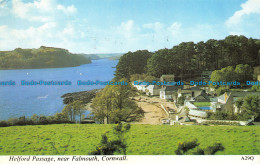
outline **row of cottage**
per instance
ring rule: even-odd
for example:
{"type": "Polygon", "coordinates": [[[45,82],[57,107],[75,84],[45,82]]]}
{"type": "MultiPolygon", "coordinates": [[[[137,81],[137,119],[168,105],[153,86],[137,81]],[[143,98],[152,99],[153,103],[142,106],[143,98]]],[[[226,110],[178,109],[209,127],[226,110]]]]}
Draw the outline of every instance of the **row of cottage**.
{"type": "MultiPolygon", "coordinates": [[[[207,117],[207,111],[215,112],[219,110],[222,111],[230,112],[234,112],[235,113],[240,112],[238,107],[234,104],[239,98],[243,98],[247,95],[249,94],[253,94],[260,95],[260,92],[251,92],[247,91],[233,92],[227,92],[222,95],[217,97],[213,93],[212,89],[207,87],[192,86],[188,85],[182,85],[178,86],[178,85],[171,86],[165,85],[167,86],[149,85],[134,85],[137,89],[151,96],[158,96],[162,99],[172,100],[176,103],[178,99],[178,98],[183,96],[185,98],[184,105],[185,106],[189,108],[189,115],[203,118],[207,117]],[[206,107],[202,108],[195,105],[194,106],[195,102],[209,102],[210,105],[206,107]]],[[[161,81],[165,80],[166,78],[164,77],[170,78],[173,82],[174,75],[164,75],[161,77],[161,81]]]]}
{"type": "MultiPolygon", "coordinates": [[[[184,85],[134,85],[137,89],[138,90],[146,93],[147,95],[152,96],[160,96],[161,99],[172,100],[176,102],[178,97],[185,96],[183,97],[189,98],[187,97],[192,98],[198,101],[206,101],[209,99],[204,89],[208,89],[206,88],[200,88],[196,86],[184,85]]],[[[160,79],[160,81],[163,81],[170,82],[174,81],[174,75],[162,75],[160,79]]]]}

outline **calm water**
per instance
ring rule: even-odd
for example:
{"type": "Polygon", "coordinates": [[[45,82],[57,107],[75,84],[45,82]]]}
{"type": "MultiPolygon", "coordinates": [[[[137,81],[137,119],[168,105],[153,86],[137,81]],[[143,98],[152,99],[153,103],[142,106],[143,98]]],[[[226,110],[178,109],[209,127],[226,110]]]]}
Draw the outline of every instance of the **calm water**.
{"type": "Polygon", "coordinates": [[[61,96],[66,93],[82,91],[94,89],[103,88],[104,86],[97,85],[87,86],[77,86],[77,80],[88,81],[88,80],[95,81],[97,80],[104,81],[112,80],[115,69],[115,67],[118,61],[112,60],[102,59],[100,60],[93,60],[91,64],[82,65],[77,67],[60,68],[44,69],[35,69],[13,70],[0,70],[0,81],[7,81],[12,80],[16,82],[15,86],[0,86],[0,120],[5,120],[11,117],[30,116],[34,114],[52,115],[57,112],[61,112],[64,106],[62,100],[61,96]],[[21,86],[21,80],[31,81],[32,80],[37,81],[41,80],[48,81],[65,81],[67,80],[72,82],[72,86],[21,86]]]}

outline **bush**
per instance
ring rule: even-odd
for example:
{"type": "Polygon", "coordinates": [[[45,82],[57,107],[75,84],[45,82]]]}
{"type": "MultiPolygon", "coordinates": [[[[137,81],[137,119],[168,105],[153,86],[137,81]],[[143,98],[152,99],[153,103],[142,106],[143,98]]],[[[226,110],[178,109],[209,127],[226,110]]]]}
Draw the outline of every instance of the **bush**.
{"type": "Polygon", "coordinates": [[[234,114],[231,112],[217,111],[216,113],[208,112],[209,115],[208,116],[209,119],[212,120],[238,120],[237,114],[234,114]]]}
{"type": "Polygon", "coordinates": [[[197,141],[199,140],[195,139],[193,141],[189,141],[181,142],[178,145],[178,149],[174,152],[178,155],[196,155],[213,155],[218,151],[223,151],[224,149],[224,148],[221,143],[216,143],[212,146],[209,146],[204,149],[201,149],[199,146],[196,151],[192,152],[189,151],[195,148],[200,145],[197,141]]]}
{"type": "Polygon", "coordinates": [[[249,91],[255,91],[259,92],[260,90],[260,86],[258,85],[253,85],[249,91]]]}
{"type": "Polygon", "coordinates": [[[9,118],[7,122],[9,126],[13,126],[18,125],[19,119],[15,118],[9,118]]]}
{"type": "Polygon", "coordinates": [[[208,146],[208,147],[204,149],[204,154],[207,155],[213,155],[218,151],[223,151],[224,149],[223,145],[220,143],[216,143],[212,146],[208,146]]]}
{"type": "Polygon", "coordinates": [[[177,150],[174,152],[178,155],[182,155],[186,154],[189,150],[193,149],[199,145],[199,143],[197,143],[197,139],[196,139],[192,141],[189,141],[179,142],[177,150]]]}
{"type": "Polygon", "coordinates": [[[0,121],[0,127],[6,127],[10,125],[5,121],[0,121]]]}
{"type": "Polygon", "coordinates": [[[41,115],[39,118],[39,124],[43,125],[47,125],[49,122],[46,116],[41,115]]]}
{"type": "Polygon", "coordinates": [[[99,145],[100,146],[97,146],[95,150],[89,153],[89,155],[114,155],[115,152],[122,153],[126,155],[126,150],[127,146],[125,142],[124,135],[127,131],[129,131],[131,127],[130,124],[128,124],[123,127],[122,123],[119,123],[118,125],[113,128],[114,132],[114,133],[117,137],[117,139],[110,141],[108,141],[106,134],[103,134],[102,137],[101,141],[99,145]]]}
{"type": "Polygon", "coordinates": [[[217,121],[205,121],[200,124],[205,125],[241,125],[237,122],[231,122],[217,121]]]}
{"type": "Polygon", "coordinates": [[[27,118],[24,116],[17,118],[9,118],[8,121],[0,121],[0,127],[15,126],[32,125],[43,125],[50,124],[67,123],[72,123],[61,113],[57,113],[53,116],[47,116],[47,117],[43,115],[39,116],[35,114],[29,118],[27,118]]]}

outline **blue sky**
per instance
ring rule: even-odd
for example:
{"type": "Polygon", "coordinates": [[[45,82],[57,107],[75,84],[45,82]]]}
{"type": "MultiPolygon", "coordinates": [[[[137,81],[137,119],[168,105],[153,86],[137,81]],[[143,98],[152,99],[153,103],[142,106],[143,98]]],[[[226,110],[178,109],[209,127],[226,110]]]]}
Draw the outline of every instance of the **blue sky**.
{"type": "Polygon", "coordinates": [[[146,49],[150,51],[154,51],[163,48],[169,48],[182,42],[191,41],[197,42],[212,39],[222,39],[229,35],[243,35],[254,38],[260,38],[260,0],[0,0],[0,50],[11,50],[18,47],[25,48],[39,48],[41,45],[64,48],[75,53],[107,53],[135,51],[141,49],[146,49]]]}

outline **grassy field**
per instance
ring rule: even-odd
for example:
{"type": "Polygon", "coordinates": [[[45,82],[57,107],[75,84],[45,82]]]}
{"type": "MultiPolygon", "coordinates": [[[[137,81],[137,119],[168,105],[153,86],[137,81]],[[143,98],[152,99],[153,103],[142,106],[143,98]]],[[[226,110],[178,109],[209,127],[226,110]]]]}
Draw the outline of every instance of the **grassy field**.
{"type": "MultiPolygon", "coordinates": [[[[126,134],[128,146],[127,151],[127,155],[167,155],[176,154],[173,152],[177,149],[178,142],[190,140],[197,138],[201,148],[211,145],[216,142],[221,142],[225,148],[225,150],[221,152],[217,152],[217,154],[237,155],[248,154],[260,154],[260,126],[178,126],[156,125],[132,125],[131,130],[126,134]]],[[[25,126],[3,127],[0,128],[0,155],[56,155],[60,154],[71,155],[86,155],[96,147],[99,143],[101,138],[101,134],[107,132],[109,138],[112,137],[112,125],[98,125],[63,124],[59,125],[53,125],[25,126]]]]}
{"type": "Polygon", "coordinates": [[[199,107],[210,106],[211,106],[211,103],[209,102],[195,102],[194,105],[199,107]]]}

